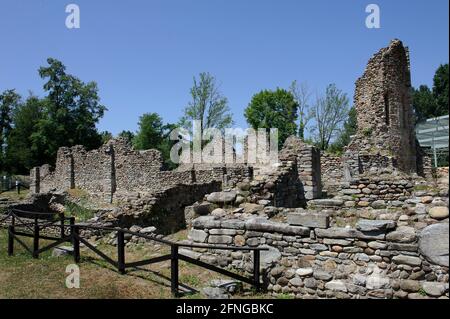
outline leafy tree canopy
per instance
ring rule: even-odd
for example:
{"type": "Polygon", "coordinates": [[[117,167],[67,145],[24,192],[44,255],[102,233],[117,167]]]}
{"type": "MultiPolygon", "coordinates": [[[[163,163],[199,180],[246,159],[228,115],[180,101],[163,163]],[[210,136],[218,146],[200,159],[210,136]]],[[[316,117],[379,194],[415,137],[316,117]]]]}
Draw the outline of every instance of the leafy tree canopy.
{"type": "Polygon", "coordinates": [[[208,73],[204,72],[200,74],[198,79],[194,77],[193,82],[193,86],[190,90],[191,100],[184,110],[184,114],[180,121],[180,125],[192,133],[192,122],[195,120],[201,121],[201,133],[208,128],[216,128],[222,130],[229,127],[233,124],[232,115],[229,108],[227,98],[222,95],[217,84],[215,77],[208,73]]]}
{"type": "Polygon", "coordinates": [[[433,88],[431,89],[425,85],[420,85],[418,89],[412,89],[412,101],[416,116],[418,122],[431,118],[449,114],[449,99],[448,95],[449,87],[449,64],[439,66],[435,73],[433,81],[433,88]]]}
{"type": "Polygon", "coordinates": [[[58,148],[62,146],[84,145],[88,149],[93,149],[102,145],[102,137],[96,129],[96,124],[106,111],[106,107],[100,104],[100,99],[98,95],[98,88],[95,82],[84,83],[73,75],[67,74],[65,66],[59,61],[50,57],[47,61],[49,65],[39,69],[40,77],[47,81],[44,85],[44,89],[48,94],[44,101],[43,116],[37,123],[36,130],[32,135],[33,144],[42,160],[46,162],[54,163],[58,148]]]}
{"type": "Polygon", "coordinates": [[[170,161],[170,151],[173,145],[177,141],[171,141],[169,137],[170,132],[175,128],[175,125],[169,124],[163,124],[162,118],[156,113],[146,113],[140,117],[138,125],[139,125],[139,129],[133,140],[133,145],[135,149],[142,150],[155,149],[159,150],[162,154],[167,169],[175,168],[175,164],[170,161]]]}
{"type": "Polygon", "coordinates": [[[278,129],[279,141],[279,146],[282,146],[285,140],[291,135],[296,135],[297,131],[297,126],[296,122],[297,118],[298,104],[292,94],[286,90],[278,88],[274,91],[264,90],[254,95],[251,101],[245,111],[245,116],[249,125],[254,129],[265,128],[265,129],[276,128],[278,129]]]}

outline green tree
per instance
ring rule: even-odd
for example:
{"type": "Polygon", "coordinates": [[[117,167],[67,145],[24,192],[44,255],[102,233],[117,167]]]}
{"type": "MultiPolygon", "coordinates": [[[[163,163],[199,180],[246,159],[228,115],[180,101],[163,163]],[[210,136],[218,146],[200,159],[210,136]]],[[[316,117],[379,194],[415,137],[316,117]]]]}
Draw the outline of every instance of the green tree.
{"type": "Polygon", "coordinates": [[[312,109],[312,115],[315,121],[315,126],[312,131],[314,134],[316,144],[321,150],[325,150],[329,147],[330,143],[336,135],[341,129],[341,127],[347,118],[349,101],[347,95],[337,88],[335,84],[331,84],[327,86],[325,96],[318,98],[312,109]]]}
{"type": "Polygon", "coordinates": [[[436,103],[436,107],[435,116],[445,115],[449,114],[449,64],[440,65],[435,74],[433,81],[433,95],[435,99],[436,103]]]}
{"type": "Polygon", "coordinates": [[[4,170],[5,152],[6,144],[10,133],[12,128],[13,116],[14,111],[16,110],[20,102],[21,97],[13,90],[7,90],[0,94],[0,171],[4,170]]]}
{"type": "Polygon", "coordinates": [[[208,73],[202,72],[199,76],[198,80],[194,77],[193,81],[194,83],[190,91],[191,96],[191,100],[188,105],[184,110],[184,114],[180,121],[180,125],[192,133],[192,122],[197,119],[201,124],[201,134],[206,129],[211,128],[224,129],[231,126],[233,122],[229,107],[227,98],[223,96],[219,90],[215,77],[208,73]]]}
{"type": "Polygon", "coordinates": [[[9,172],[16,174],[28,174],[30,169],[33,167],[41,164],[37,151],[33,145],[31,137],[34,132],[35,132],[37,124],[43,115],[43,101],[36,96],[30,95],[25,102],[19,105],[16,109],[13,115],[13,128],[8,138],[6,153],[6,165],[9,172]]]}
{"type": "Polygon", "coordinates": [[[298,131],[298,135],[300,139],[305,140],[305,131],[307,127],[308,123],[311,118],[310,109],[310,102],[311,93],[306,83],[297,84],[297,81],[293,81],[290,87],[290,91],[298,104],[298,114],[299,118],[298,131]]]}
{"type": "Polygon", "coordinates": [[[297,129],[297,123],[296,125],[298,104],[295,100],[294,96],[289,92],[283,89],[278,88],[274,91],[264,90],[254,95],[251,101],[246,109],[244,114],[249,125],[254,129],[264,128],[268,130],[272,128],[278,128],[279,146],[282,146],[285,140],[291,135],[296,135],[297,129]]]}
{"type": "Polygon", "coordinates": [[[177,141],[171,141],[169,135],[171,131],[175,128],[175,125],[169,124],[163,124],[162,118],[156,113],[146,113],[139,118],[139,128],[137,133],[133,139],[133,145],[135,149],[141,150],[156,149],[160,151],[163,157],[166,168],[171,169],[176,167],[170,160],[170,151],[173,145],[177,141]]]}
{"type": "Polygon", "coordinates": [[[333,153],[341,154],[345,146],[349,144],[351,140],[351,136],[355,135],[357,130],[357,115],[355,107],[352,107],[348,113],[348,117],[343,126],[343,130],[339,135],[334,143],[329,146],[328,151],[333,153]]]}
{"type": "Polygon", "coordinates": [[[38,153],[43,162],[54,163],[58,148],[62,146],[84,145],[88,149],[92,149],[101,146],[102,142],[102,137],[98,132],[96,128],[96,124],[103,115],[107,107],[100,104],[97,86],[95,82],[84,83],[76,77],[66,73],[66,68],[61,62],[55,59],[49,58],[47,61],[49,66],[39,68],[40,77],[48,81],[44,84],[44,90],[49,93],[44,102],[44,116],[38,122],[36,131],[32,135],[33,146],[38,150],[38,153]]]}
{"type": "Polygon", "coordinates": [[[146,113],[140,117],[138,125],[139,125],[139,129],[133,141],[134,147],[139,150],[145,150],[155,148],[160,145],[163,139],[164,131],[164,125],[162,120],[160,116],[156,113],[146,113]]]}
{"type": "Polygon", "coordinates": [[[429,87],[425,85],[421,85],[418,89],[413,89],[412,94],[413,107],[414,107],[417,122],[425,121],[427,118],[434,117],[433,114],[436,109],[436,102],[432,92],[429,87]]]}
{"type": "Polygon", "coordinates": [[[444,65],[440,65],[436,71],[433,80],[433,88],[431,89],[425,85],[420,85],[418,89],[412,89],[412,102],[418,123],[427,119],[449,114],[449,98],[448,94],[449,88],[449,68],[448,63],[444,65]]]}

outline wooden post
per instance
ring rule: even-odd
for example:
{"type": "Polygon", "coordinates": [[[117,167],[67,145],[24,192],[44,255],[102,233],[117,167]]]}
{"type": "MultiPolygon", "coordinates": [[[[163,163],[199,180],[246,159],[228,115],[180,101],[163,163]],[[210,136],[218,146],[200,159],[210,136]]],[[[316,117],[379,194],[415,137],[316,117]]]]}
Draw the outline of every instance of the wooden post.
{"type": "Polygon", "coordinates": [[[35,217],[34,224],[34,229],[33,248],[33,258],[38,258],[39,256],[38,249],[39,251],[39,228],[38,219],[39,218],[35,217]]]}
{"type": "Polygon", "coordinates": [[[61,229],[60,231],[61,239],[65,237],[65,230],[64,225],[65,221],[64,217],[65,218],[63,213],[61,214],[60,215],[60,225],[61,229]]]}
{"type": "Polygon", "coordinates": [[[75,227],[73,217],[71,220],[71,231],[73,248],[74,252],[73,254],[75,263],[79,263],[80,259],[80,242],[78,237],[79,235],[79,230],[78,226],[76,226],[75,227]]]}
{"type": "Polygon", "coordinates": [[[10,225],[8,227],[8,256],[12,256],[14,252],[14,226],[10,225]]]}
{"type": "Polygon", "coordinates": [[[255,287],[258,292],[259,292],[261,288],[260,281],[260,251],[258,250],[254,250],[254,261],[253,278],[255,287]]]}
{"type": "Polygon", "coordinates": [[[14,241],[15,223],[15,217],[13,213],[12,214],[11,224],[8,227],[8,255],[11,256],[13,255],[14,251],[14,241]]]}
{"type": "Polygon", "coordinates": [[[119,230],[117,236],[118,257],[118,269],[121,274],[125,274],[125,251],[124,232],[121,230],[119,230]]]}
{"type": "Polygon", "coordinates": [[[179,280],[178,265],[178,245],[172,243],[171,248],[171,290],[172,294],[174,297],[178,297],[178,284],[179,280]]]}
{"type": "Polygon", "coordinates": [[[69,228],[71,240],[72,245],[74,245],[74,238],[73,234],[74,234],[73,228],[75,224],[75,217],[70,217],[69,222],[69,228]]]}

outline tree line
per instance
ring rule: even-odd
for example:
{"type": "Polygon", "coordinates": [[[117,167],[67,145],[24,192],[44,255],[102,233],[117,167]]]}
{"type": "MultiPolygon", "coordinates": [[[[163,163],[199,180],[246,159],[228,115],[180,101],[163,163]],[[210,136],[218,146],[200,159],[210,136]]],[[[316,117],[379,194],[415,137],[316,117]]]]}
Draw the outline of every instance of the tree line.
{"type": "MultiPolygon", "coordinates": [[[[47,163],[54,164],[58,147],[65,146],[84,145],[88,150],[98,148],[114,136],[109,132],[99,132],[96,126],[108,108],[101,104],[97,84],[93,82],[84,83],[76,77],[67,73],[63,63],[50,57],[46,65],[38,69],[39,75],[45,82],[43,86],[45,96],[41,98],[31,93],[24,100],[13,88],[0,93],[0,171],[16,174],[27,174],[30,168],[47,163]]],[[[328,84],[324,93],[313,96],[312,91],[307,84],[294,81],[288,88],[265,89],[255,94],[244,111],[244,115],[250,128],[278,128],[280,147],[289,135],[295,135],[325,151],[341,153],[357,130],[356,111],[350,104],[348,96],[334,84],[328,84]]],[[[202,131],[209,128],[226,129],[234,124],[228,100],[222,93],[215,77],[209,73],[205,72],[193,78],[193,85],[190,90],[190,100],[185,107],[178,123],[164,123],[160,115],[154,112],[144,113],[139,119],[137,132],[123,131],[117,135],[125,138],[138,150],[155,148],[161,151],[167,168],[174,168],[174,164],[170,161],[170,150],[175,142],[170,140],[169,134],[175,127],[180,126],[191,132],[193,120],[200,120],[202,131]]],[[[417,121],[432,117],[448,114],[448,64],[438,66],[431,89],[424,85],[412,90],[412,101],[417,121]]]]}

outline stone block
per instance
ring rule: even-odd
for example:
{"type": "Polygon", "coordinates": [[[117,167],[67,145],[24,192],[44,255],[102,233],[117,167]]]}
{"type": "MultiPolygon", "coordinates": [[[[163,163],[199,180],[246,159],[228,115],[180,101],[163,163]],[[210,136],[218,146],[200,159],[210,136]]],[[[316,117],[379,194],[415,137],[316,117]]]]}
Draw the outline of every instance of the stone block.
{"type": "Polygon", "coordinates": [[[287,215],[287,222],[291,225],[303,226],[307,227],[316,228],[329,228],[329,222],[330,218],[328,214],[312,212],[302,212],[300,213],[291,213],[287,215]]]}
{"type": "Polygon", "coordinates": [[[204,231],[202,230],[192,229],[189,231],[188,238],[191,240],[198,243],[203,243],[205,242],[207,237],[208,237],[208,234],[204,231]]]}
{"type": "Polygon", "coordinates": [[[208,239],[208,243],[215,244],[230,244],[233,242],[233,238],[231,236],[221,235],[210,235],[208,239]]]}

